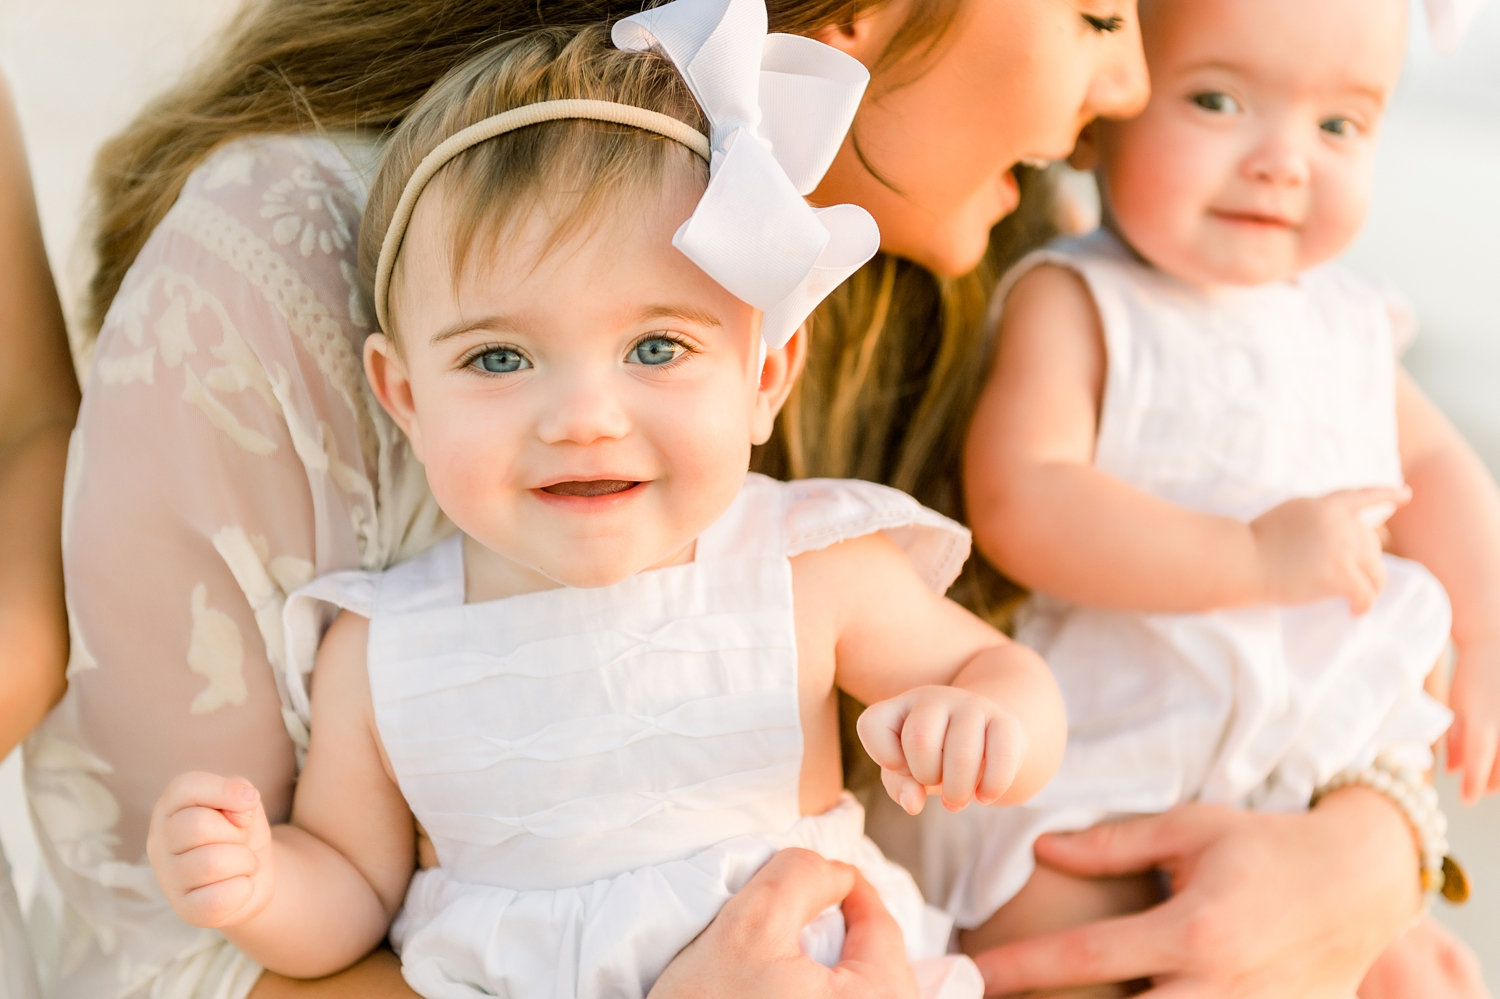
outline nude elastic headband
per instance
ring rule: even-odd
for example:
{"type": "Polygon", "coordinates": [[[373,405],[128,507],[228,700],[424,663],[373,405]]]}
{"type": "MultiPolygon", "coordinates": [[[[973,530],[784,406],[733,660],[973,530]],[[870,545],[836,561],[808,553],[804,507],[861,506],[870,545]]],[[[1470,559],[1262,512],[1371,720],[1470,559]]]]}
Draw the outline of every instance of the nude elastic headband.
{"type": "Polygon", "coordinates": [[[448,137],[424,157],[405,186],[381,245],[376,272],[374,291],[377,318],[381,329],[391,331],[387,307],[392,271],[417,202],[431,179],[456,156],[475,145],[511,131],[543,122],[568,119],[595,120],[625,125],[660,134],[686,146],[707,162],[710,157],[710,144],[707,137],[682,121],[667,115],[635,106],[591,99],[563,99],[520,106],[481,120],[448,137]]]}

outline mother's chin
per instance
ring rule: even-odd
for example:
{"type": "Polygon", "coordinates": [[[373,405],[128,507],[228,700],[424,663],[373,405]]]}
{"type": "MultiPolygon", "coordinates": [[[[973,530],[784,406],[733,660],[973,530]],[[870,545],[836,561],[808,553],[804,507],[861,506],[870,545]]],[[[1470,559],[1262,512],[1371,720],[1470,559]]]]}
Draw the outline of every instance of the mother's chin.
{"type": "Polygon", "coordinates": [[[964,198],[942,205],[909,204],[900,221],[888,227],[881,219],[881,250],[917,263],[941,278],[957,277],[969,273],[980,264],[989,246],[992,227],[1020,207],[1020,187],[1014,168],[1009,168],[985,182],[964,198]]]}

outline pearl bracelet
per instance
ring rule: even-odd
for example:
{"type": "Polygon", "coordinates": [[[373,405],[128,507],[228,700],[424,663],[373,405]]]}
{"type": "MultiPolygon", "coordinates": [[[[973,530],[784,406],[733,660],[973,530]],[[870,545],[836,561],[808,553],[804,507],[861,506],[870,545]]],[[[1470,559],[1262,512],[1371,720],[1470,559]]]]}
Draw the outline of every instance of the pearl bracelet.
{"type": "Polygon", "coordinates": [[[1315,791],[1312,800],[1314,806],[1324,796],[1338,789],[1357,786],[1369,788],[1385,796],[1403,813],[1417,840],[1421,867],[1421,884],[1424,892],[1438,891],[1447,900],[1456,904],[1466,901],[1469,895],[1469,881],[1462,868],[1449,852],[1446,817],[1441,810],[1436,791],[1419,771],[1378,759],[1370,765],[1360,770],[1348,770],[1335,775],[1315,791]]]}

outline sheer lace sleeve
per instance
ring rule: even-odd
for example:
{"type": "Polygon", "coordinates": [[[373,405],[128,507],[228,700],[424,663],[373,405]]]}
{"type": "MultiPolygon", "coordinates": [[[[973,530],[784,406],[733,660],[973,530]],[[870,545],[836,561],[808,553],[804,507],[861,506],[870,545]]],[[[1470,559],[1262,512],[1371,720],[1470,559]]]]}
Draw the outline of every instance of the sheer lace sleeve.
{"type": "Polygon", "coordinates": [[[198,170],[127,276],[92,357],[65,486],[64,557],[73,642],[66,699],[27,745],[27,782],[52,872],[63,893],[59,994],[105,997],[152,995],[234,997],[244,993],[259,972],[215,934],[181,925],[161,898],[143,851],[149,813],[168,778],[188,768],[243,775],[258,784],[274,819],[288,813],[302,726],[285,709],[278,678],[283,649],[280,612],[286,593],[319,574],[350,567],[377,567],[427,544],[443,531],[417,465],[364,386],[359,349],[369,321],[352,260],[363,189],[350,162],[331,141],[282,137],[242,141],[220,150],[198,170]]]}

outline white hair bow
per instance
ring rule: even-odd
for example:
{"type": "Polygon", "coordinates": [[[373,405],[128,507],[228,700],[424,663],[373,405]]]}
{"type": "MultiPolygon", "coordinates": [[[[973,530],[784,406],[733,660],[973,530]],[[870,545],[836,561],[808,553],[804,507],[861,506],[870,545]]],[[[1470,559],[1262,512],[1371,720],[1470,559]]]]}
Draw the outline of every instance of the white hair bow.
{"type": "Polygon", "coordinates": [[[1435,47],[1441,52],[1450,53],[1455,50],[1462,35],[1473,22],[1485,0],[1426,0],[1425,8],[1429,27],[1435,47]]]}
{"type": "Polygon", "coordinates": [[[769,347],[782,347],[822,299],[877,252],[880,235],[872,217],[862,207],[846,204],[814,209],[804,199],[826,172],[850,126],[869,76],[859,61],[815,40],[787,34],[768,34],[764,0],[675,0],[619,21],[612,30],[613,43],[625,50],[657,49],[677,67],[710,121],[710,180],[699,205],[674,235],[673,244],[732,294],[763,311],[763,338],[769,347]]]}

